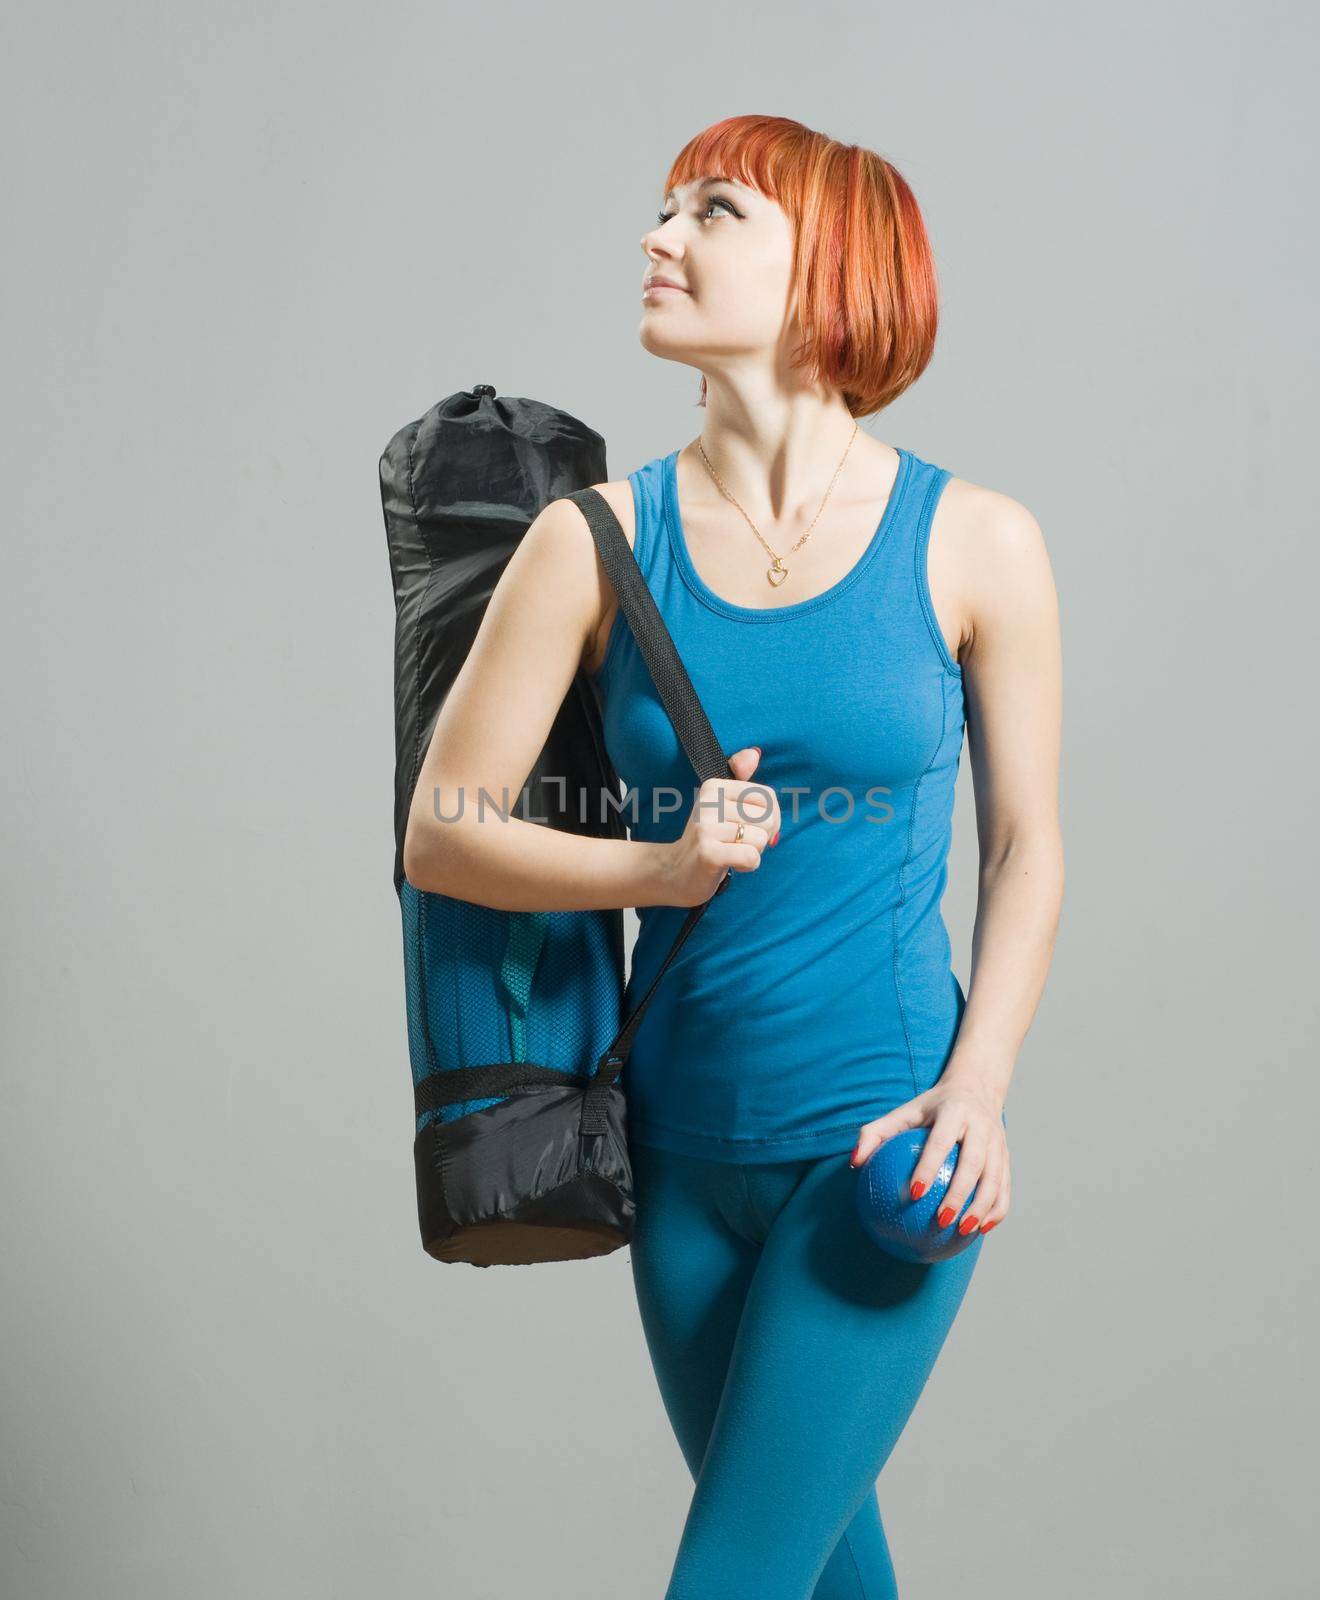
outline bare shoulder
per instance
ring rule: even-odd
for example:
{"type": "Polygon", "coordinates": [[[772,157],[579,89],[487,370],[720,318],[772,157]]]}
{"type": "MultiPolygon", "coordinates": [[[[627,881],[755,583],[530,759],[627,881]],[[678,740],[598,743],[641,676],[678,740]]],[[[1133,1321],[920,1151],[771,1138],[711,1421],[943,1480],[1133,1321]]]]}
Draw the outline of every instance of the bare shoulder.
{"type": "Polygon", "coordinates": [[[940,498],[932,525],[932,545],[938,528],[940,538],[960,563],[974,568],[1018,559],[1031,560],[1044,554],[1044,537],[1037,519],[1027,507],[1009,495],[959,477],[950,477],[940,498]]]}
{"type": "MultiPolygon", "coordinates": [[[[575,586],[594,567],[601,571],[593,537],[586,519],[579,506],[566,494],[547,502],[530,523],[517,548],[525,561],[533,561],[542,569],[561,564],[575,586]]],[[[626,480],[621,483],[609,482],[590,485],[604,497],[623,527],[631,545],[633,535],[633,515],[631,486],[626,480]]]]}
{"type": "MultiPolygon", "coordinates": [[[[528,531],[529,538],[535,529],[538,540],[544,538],[547,556],[553,552],[571,562],[571,582],[583,584],[584,602],[592,610],[589,637],[581,662],[583,670],[594,673],[602,663],[606,642],[617,611],[617,598],[600,561],[589,526],[579,507],[565,495],[547,504],[528,531]]],[[[635,525],[634,499],[630,480],[601,481],[590,486],[600,494],[615,515],[631,547],[634,541],[635,525]]]]}
{"type": "Polygon", "coordinates": [[[944,624],[951,652],[964,666],[971,663],[979,640],[983,653],[993,640],[1020,640],[1057,631],[1057,599],[1044,533],[1031,510],[1008,494],[953,476],[949,478],[932,519],[928,564],[932,601],[944,624]]]}
{"type": "MultiPolygon", "coordinates": [[[[594,550],[594,542],[584,515],[572,499],[566,494],[547,503],[529,526],[528,533],[536,532],[538,538],[551,542],[576,543],[585,553],[594,550]]],[[[627,480],[596,483],[590,486],[604,498],[619,521],[631,546],[634,532],[634,509],[631,483],[627,480]]]]}
{"type": "Polygon", "coordinates": [[[1010,495],[960,477],[950,477],[939,499],[931,525],[928,566],[933,603],[944,624],[952,655],[965,660],[979,625],[1022,604],[1045,604],[1053,592],[1048,553],[1040,524],[1028,508],[1010,495]]]}
{"type": "MultiPolygon", "coordinates": [[[[626,479],[596,483],[590,486],[604,498],[618,520],[631,546],[634,538],[634,500],[630,481],[626,479]]],[[[585,519],[581,519],[581,525],[585,528],[585,519]]]]}

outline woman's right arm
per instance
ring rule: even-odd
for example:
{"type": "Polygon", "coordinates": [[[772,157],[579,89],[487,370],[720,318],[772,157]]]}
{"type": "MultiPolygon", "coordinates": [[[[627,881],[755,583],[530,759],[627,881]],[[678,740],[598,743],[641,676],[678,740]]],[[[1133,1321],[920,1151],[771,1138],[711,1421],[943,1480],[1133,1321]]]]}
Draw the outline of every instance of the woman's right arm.
{"type": "Polygon", "coordinates": [[[588,909],[660,903],[663,855],[655,846],[626,839],[597,839],[498,814],[517,800],[540,753],[602,615],[605,600],[594,544],[584,518],[571,501],[557,498],[536,516],[517,546],[492,592],[472,647],[442,705],[414,792],[404,842],[404,874],[415,887],[506,910],[588,909]],[[463,812],[454,822],[437,818],[436,790],[445,816],[463,812]],[[481,818],[476,805],[483,787],[488,798],[481,818]]]}

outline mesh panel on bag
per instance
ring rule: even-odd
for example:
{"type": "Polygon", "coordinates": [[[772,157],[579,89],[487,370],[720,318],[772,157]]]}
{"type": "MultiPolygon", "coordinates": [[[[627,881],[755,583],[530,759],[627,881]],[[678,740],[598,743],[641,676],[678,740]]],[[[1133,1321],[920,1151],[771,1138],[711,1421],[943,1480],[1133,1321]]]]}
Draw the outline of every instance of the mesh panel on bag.
{"type": "MultiPolygon", "coordinates": [[[[418,890],[405,879],[399,889],[403,921],[409,1050],[414,1084],[434,1072],[501,1062],[525,1061],[567,1072],[593,1075],[599,1055],[611,1044],[620,1025],[623,964],[621,920],[617,913],[569,912],[509,912],[418,890]]],[[[466,1101],[423,1113],[415,1122],[418,1133],[432,1120],[450,1121],[496,1104],[506,1095],[466,1101]]]]}

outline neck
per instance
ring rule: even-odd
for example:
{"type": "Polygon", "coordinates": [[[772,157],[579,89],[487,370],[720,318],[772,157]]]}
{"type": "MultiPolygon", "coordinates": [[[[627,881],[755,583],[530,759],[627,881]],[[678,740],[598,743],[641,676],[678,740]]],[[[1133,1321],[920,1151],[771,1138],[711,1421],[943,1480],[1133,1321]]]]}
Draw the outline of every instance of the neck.
{"type": "MultiPolygon", "coordinates": [[[[752,516],[779,523],[809,505],[813,513],[846,453],[849,464],[863,442],[863,435],[838,391],[804,389],[789,393],[779,390],[757,396],[727,381],[707,376],[706,415],[699,442],[720,480],[752,516]]],[[[715,495],[719,494],[695,442],[684,449],[695,457],[697,469],[715,495]]]]}

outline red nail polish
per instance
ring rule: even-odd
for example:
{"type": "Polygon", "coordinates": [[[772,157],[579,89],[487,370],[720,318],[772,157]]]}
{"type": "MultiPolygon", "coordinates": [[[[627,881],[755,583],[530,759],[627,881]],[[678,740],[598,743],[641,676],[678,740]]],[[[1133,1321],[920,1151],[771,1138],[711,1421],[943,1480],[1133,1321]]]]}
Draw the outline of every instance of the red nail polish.
{"type": "Polygon", "coordinates": [[[780,834],[780,830],[777,830],[776,833],[770,842],[772,848],[777,844],[780,834]]]}
{"type": "Polygon", "coordinates": [[[998,1225],[999,1218],[984,1225],[981,1229],[982,1234],[988,1233],[991,1230],[998,1225]]]}
{"type": "Polygon", "coordinates": [[[913,1200],[919,1200],[926,1191],[928,1185],[923,1181],[914,1179],[911,1184],[910,1189],[911,1196],[913,1200]]]}
{"type": "Polygon", "coordinates": [[[966,1235],[973,1231],[978,1221],[977,1217],[973,1214],[969,1213],[963,1220],[958,1229],[959,1234],[966,1235]]]}
{"type": "Polygon", "coordinates": [[[939,1211],[937,1219],[938,1223],[941,1228],[947,1227],[955,1215],[954,1209],[950,1206],[946,1206],[939,1211]]]}

